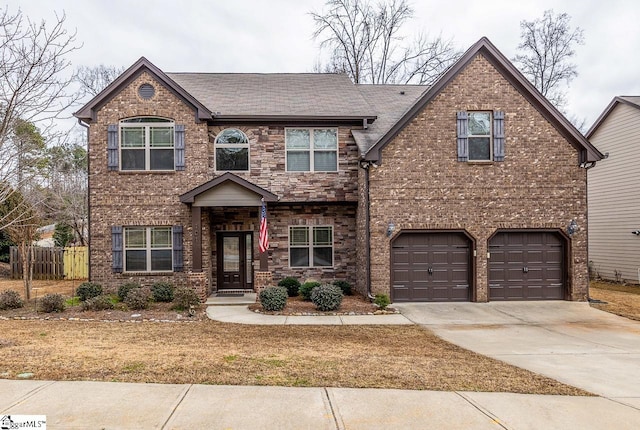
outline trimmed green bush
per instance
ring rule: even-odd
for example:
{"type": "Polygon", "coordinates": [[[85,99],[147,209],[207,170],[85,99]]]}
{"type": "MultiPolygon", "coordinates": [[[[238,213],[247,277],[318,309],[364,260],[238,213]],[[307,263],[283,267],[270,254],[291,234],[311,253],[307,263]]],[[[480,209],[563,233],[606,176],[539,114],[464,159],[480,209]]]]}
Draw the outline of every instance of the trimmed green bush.
{"type": "Polygon", "coordinates": [[[134,289],[141,288],[141,285],[137,283],[133,282],[129,282],[122,285],[118,288],[118,290],[117,294],[120,301],[124,301],[129,292],[134,289]]]}
{"type": "Polygon", "coordinates": [[[292,277],[286,277],[279,282],[277,286],[286,288],[289,297],[293,297],[298,296],[300,286],[301,286],[300,282],[296,278],[292,277]]]}
{"type": "Polygon", "coordinates": [[[65,298],[60,294],[47,294],[39,300],[39,309],[45,313],[62,312],[64,311],[64,306],[65,298]]]}
{"type": "Polygon", "coordinates": [[[388,295],[384,294],[376,294],[374,298],[374,304],[375,304],[382,310],[386,309],[386,307],[390,304],[390,300],[388,295]]]}
{"type": "Polygon", "coordinates": [[[306,301],[310,301],[311,299],[311,294],[313,289],[321,285],[319,282],[313,281],[308,281],[310,282],[306,282],[300,286],[299,291],[300,296],[306,301]]]}
{"type": "Polygon", "coordinates": [[[198,306],[200,303],[200,299],[194,289],[184,286],[180,286],[175,289],[172,309],[181,311],[188,310],[192,306],[198,306]]]}
{"type": "Polygon", "coordinates": [[[349,296],[353,294],[352,289],[352,285],[346,281],[342,280],[337,280],[332,284],[338,287],[342,290],[343,295],[349,295],[349,296]]]}
{"type": "Polygon", "coordinates": [[[279,311],[283,310],[286,305],[288,294],[286,287],[272,287],[274,286],[263,289],[260,293],[260,302],[264,310],[269,311],[279,311]]]}
{"type": "Polygon", "coordinates": [[[153,298],[156,302],[172,302],[174,298],[174,287],[172,283],[168,282],[157,282],[152,285],[151,290],[153,298]]]}
{"type": "Polygon", "coordinates": [[[101,295],[89,299],[83,302],[82,303],[82,311],[100,311],[105,310],[114,309],[114,304],[110,297],[106,295],[101,295]]]}
{"type": "Polygon", "coordinates": [[[81,301],[85,301],[91,298],[96,297],[102,294],[102,286],[99,284],[91,282],[83,282],[76,290],[76,294],[80,299],[81,301]]]}
{"type": "Polygon", "coordinates": [[[335,285],[327,284],[323,284],[312,289],[311,294],[311,300],[315,305],[317,310],[324,311],[333,311],[338,309],[343,299],[343,294],[341,289],[335,285]]]}
{"type": "Polygon", "coordinates": [[[18,292],[14,290],[10,289],[10,290],[3,291],[0,295],[0,310],[13,309],[21,308],[24,306],[24,302],[18,292]]]}
{"type": "Polygon", "coordinates": [[[139,288],[133,289],[126,295],[124,302],[128,308],[134,310],[138,310],[147,309],[150,301],[152,297],[150,289],[147,287],[143,287],[139,288]]]}

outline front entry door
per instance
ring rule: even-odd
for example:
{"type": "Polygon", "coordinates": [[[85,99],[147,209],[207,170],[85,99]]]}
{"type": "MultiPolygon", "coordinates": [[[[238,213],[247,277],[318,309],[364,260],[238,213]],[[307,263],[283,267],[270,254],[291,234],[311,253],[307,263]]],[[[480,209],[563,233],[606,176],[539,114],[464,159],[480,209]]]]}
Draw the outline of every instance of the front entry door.
{"type": "Polygon", "coordinates": [[[218,290],[231,289],[253,289],[253,270],[252,263],[253,259],[252,232],[218,232],[217,237],[217,256],[218,290]]]}

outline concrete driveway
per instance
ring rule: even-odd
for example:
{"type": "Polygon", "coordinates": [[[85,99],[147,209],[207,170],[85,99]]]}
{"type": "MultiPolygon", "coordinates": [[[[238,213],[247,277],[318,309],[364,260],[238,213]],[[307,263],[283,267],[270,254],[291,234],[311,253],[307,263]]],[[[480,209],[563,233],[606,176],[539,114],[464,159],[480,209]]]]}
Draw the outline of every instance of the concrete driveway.
{"type": "Polygon", "coordinates": [[[540,302],[503,302],[481,303],[429,303],[393,304],[409,319],[430,329],[445,340],[465,348],[541,374],[588,391],[635,407],[640,409],[640,323],[591,308],[587,303],[556,301],[540,302]]]}

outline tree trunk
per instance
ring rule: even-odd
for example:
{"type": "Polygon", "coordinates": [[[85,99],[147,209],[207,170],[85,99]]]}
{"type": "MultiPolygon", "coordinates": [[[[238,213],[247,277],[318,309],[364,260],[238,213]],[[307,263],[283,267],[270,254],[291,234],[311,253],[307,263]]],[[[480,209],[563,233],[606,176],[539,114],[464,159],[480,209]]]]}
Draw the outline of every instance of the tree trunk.
{"type": "Polygon", "coordinates": [[[33,247],[28,245],[28,241],[22,240],[18,248],[22,261],[22,268],[24,291],[25,300],[31,300],[31,292],[33,273],[33,247]]]}

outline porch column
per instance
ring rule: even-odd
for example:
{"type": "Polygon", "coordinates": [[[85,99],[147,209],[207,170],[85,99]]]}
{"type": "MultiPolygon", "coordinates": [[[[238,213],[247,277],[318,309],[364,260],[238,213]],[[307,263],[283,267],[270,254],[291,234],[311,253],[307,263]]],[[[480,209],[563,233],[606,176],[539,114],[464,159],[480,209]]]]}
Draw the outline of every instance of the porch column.
{"type": "Polygon", "coordinates": [[[259,258],[260,263],[259,270],[265,272],[269,270],[268,267],[268,250],[260,254],[260,260],[259,258]]]}
{"type": "Polygon", "coordinates": [[[192,212],[191,210],[192,220],[192,262],[193,260],[192,269],[193,272],[202,272],[202,237],[201,214],[201,207],[197,206],[192,206],[192,212]]]}

